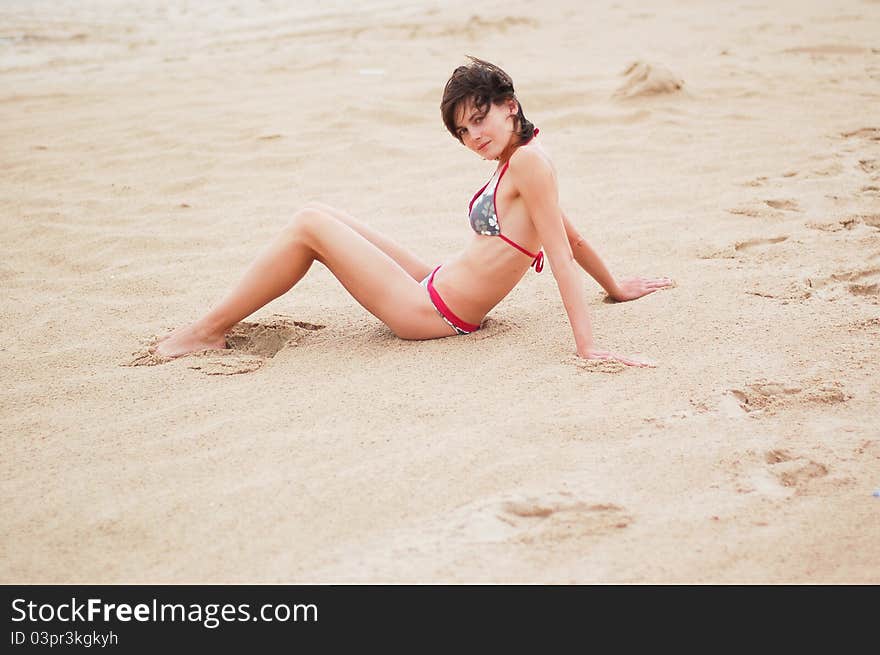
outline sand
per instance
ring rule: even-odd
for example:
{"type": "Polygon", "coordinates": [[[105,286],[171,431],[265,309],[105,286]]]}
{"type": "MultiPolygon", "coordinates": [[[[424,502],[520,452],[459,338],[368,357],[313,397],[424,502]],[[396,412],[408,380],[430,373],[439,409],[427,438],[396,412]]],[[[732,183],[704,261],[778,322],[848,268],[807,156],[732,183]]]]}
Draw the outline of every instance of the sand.
{"type": "Polygon", "coordinates": [[[3,232],[0,427],[0,583],[880,583],[880,350],[880,2],[693,2],[520,2],[451,2],[289,3],[47,2],[11,0],[0,6],[0,217],[3,232]],[[634,369],[579,361],[552,273],[529,273],[476,334],[427,342],[403,342],[350,298],[329,271],[317,264],[301,284],[236,326],[232,348],[150,366],[149,343],[210,308],[302,204],[315,199],[345,209],[437,264],[463,247],[469,237],[466,203],[493,170],[447,135],[438,114],[442,86],[468,53],[504,66],[558,166],[561,204],[616,275],[671,275],[677,286],[630,303],[609,303],[593,280],[587,284],[597,344],[657,361],[656,369],[634,369]]]}

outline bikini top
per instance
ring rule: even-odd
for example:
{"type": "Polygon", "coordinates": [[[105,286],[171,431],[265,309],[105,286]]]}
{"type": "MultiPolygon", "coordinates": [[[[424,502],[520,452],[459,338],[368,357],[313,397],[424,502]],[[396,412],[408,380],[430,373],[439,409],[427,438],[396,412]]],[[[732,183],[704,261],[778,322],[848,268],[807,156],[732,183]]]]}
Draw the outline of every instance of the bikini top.
{"type": "MultiPolygon", "coordinates": [[[[469,205],[469,218],[472,229],[479,234],[489,236],[498,236],[507,243],[534,259],[531,265],[539,274],[543,269],[543,250],[535,254],[530,252],[501,233],[501,229],[495,201],[498,184],[510,165],[508,161],[474,196],[469,205]]],[[[536,127],[534,133],[535,137],[539,131],[536,127]]]]}

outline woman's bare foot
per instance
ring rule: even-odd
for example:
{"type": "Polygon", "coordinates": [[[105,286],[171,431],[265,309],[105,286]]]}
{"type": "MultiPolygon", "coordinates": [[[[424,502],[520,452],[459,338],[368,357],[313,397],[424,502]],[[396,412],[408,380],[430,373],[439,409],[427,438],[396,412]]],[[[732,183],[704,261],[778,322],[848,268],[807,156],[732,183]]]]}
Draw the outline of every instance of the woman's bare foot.
{"type": "Polygon", "coordinates": [[[195,352],[211,349],[227,349],[225,334],[218,334],[204,331],[195,324],[191,324],[177,329],[159,341],[153,351],[162,358],[174,358],[195,352]]]}

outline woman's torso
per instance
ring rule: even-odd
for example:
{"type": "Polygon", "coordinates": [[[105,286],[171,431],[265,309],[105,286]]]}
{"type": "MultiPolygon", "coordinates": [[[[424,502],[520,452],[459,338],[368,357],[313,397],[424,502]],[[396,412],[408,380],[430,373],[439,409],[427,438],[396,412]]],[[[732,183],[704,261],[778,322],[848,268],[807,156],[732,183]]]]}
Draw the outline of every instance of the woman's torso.
{"type": "MultiPolygon", "coordinates": [[[[511,291],[530,268],[533,259],[499,237],[474,233],[464,251],[449,261],[445,262],[434,278],[434,285],[448,306],[465,321],[479,324],[483,317],[511,291]]],[[[495,198],[495,207],[502,234],[533,254],[541,250],[540,239],[524,201],[515,185],[511,175],[508,171],[498,182],[495,198]]],[[[546,159],[546,154],[539,144],[533,142],[523,147],[538,148],[546,159]]],[[[462,220],[467,220],[467,215],[463,212],[462,220]]]]}

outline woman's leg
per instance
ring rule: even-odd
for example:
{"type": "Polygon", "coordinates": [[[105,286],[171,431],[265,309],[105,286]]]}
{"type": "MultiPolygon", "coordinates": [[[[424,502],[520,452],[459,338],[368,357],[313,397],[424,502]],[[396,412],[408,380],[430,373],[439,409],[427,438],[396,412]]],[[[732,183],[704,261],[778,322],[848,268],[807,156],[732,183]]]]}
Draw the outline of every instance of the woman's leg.
{"type": "Polygon", "coordinates": [[[209,313],[194,323],[174,331],[157,345],[156,352],[162,356],[173,357],[204,349],[225,347],[225,332],[236,323],[287,291],[303,277],[315,260],[325,264],[358,302],[392,329],[395,334],[404,339],[427,339],[449,336],[455,332],[437,314],[424,289],[398,262],[352,227],[327,212],[313,208],[300,211],[276,239],[256,258],[230,293],[209,313]]]}
{"type": "Polygon", "coordinates": [[[421,281],[432,272],[433,268],[408,250],[386,237],[356,218],[345,212],[319,202],[310,202],[306,204],[305,209],[316,209],[331,215],[348,225],[393,259],[411,276],[417,281],[421,281]]]}

